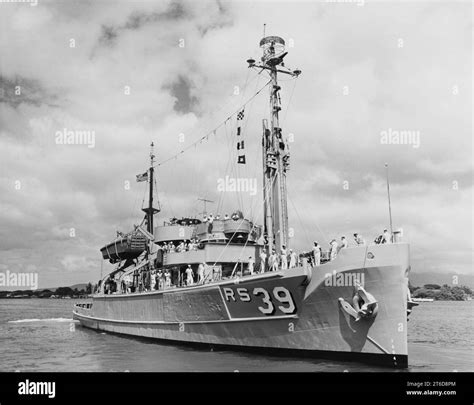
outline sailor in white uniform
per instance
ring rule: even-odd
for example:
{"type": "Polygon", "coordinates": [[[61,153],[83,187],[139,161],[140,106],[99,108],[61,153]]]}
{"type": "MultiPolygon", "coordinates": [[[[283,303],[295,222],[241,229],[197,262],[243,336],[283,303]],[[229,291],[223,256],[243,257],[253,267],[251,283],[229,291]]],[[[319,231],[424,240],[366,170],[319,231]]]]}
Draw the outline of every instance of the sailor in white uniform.
{"type": "Polygon", "coordinates": [[[341,243],[339,249],[339,250],[345,248],[349,247],[348,246],[348,243],[344,235],[343,237],[342,235],[341,239],[341,243]]]}
{"type": "Polygon", "coordinates": [[[165,272],[165,285],[166,287],[170,287],[171,285],[171,275],[168,269],[166,269],[165,272]]]}
{"type": "Polygon", "coordinates": [[[213,214],[211,213],[208,218],[208,233],[211,234],[212,234],[213,228],[213,220],[214,222],[213,214]]]}
{"type": "Polygon", "coordinates": [[[277,271],[278,269],[278,258],[276,253],[275,250],[272,250],[272,252],[269,258],[269,263],[270,271],[277,271]]]}
{"type": "Polygon", "coordinates": [[[288,267],[288,262],[286,246],[284,245],[282,245],[281,252],[281,268],[282,270],[286,270],[288,267]]]}
{"type": "Polygon", "coordinates": [[[364,245],[366,244],[364,239],[357,233],[354,234],[354,239],[357,245],[364,245]]]}
{"type": "Polygon", "coordinates": [[[204,268],[205,264],[204,263],[200,263],[198,267],[197,273],[198,277],[198,284],[202,284],[204,280],[204,268]]]}
{"type": "Polygon", "coordinates": [[[260,273],[264,273],[266,270],[266,262],[267,256],[265,248],[264,250],[263,248],[260,254],[260,273]]]}
{"type": "Polygon", "coordinates": [[[156,280],[158,288],[160,290],[164,288],[164,284],[163,273],[161,269],[160,268],[157,272],[156,276],[156,280]]]}
{"type": "Polygon", "coordinates": [[[297,255],[291,248],[290,251],[290,259],[289,268],[295,268],[297,264],[297,255]]]}
{"type": "Polygon", "coordinates": [[[193,285],[194,283],[193,271],[190,264],[188,267],[185,272],[186,276],[186,285],[189,286],[193,285]]]}
{"type": "Polygon", "coordinates": [[[248,263],[248,267],[249,275],[253,275],[254,273],[254,266],[255,262],[252,256],[250,256],[249,259],[248,263]]]}
{"type": "Polygon", "coordinates": [[[391,239],[390,234],[387,229],[384,229],[382,243],[386,243],[389,244],[391,243],[391,239]]]}
{"type": "Polygon", "coordinates": [[[313,250],[313,254],[314,266],[319,266],[321,263],[321,249],[317,241],[314,242],[313,250]]]}
{"type": "Polygon", "coordinates": [[[330,260],[334,260],[337,254],[338,244],[336,240],[337,239],[332,239],[332,241],[330,243],[330,260]]]}

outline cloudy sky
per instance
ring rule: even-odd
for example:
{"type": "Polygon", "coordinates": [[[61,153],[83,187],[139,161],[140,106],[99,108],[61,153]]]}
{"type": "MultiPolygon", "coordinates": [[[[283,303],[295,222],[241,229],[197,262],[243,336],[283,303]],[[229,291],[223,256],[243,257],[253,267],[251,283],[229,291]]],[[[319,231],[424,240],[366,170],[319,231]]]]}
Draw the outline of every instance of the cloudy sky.
{"type": "MultiPolygon", "coordinates": [[[[413,271],[472,272],[472,192],[473,188],[472,107],[472,2],[284,1],[40,1],[36,4],[0,2],[0,271],[38,272],[40,288],[98,280],[102,268],[99,248],[114,237],[116,229],[126,231],[139,222],[146,184],[134,182],[135,175],[147,170],[150,141],[155,141],[158,160],[162,162],[196,141],[227,118],[268,81],[267,76],[247,68],[246,58],[262,56],[258,45],[266,22],[266,35],[279,35],[288,42],[287,66],[304,71],[296,81],[282,76],[282,125],[285,136],[292,132],[290,175],[288,180],[290,225],[294,230],[293,248],[307,249],[315,239],[326,246],[330,239],[359,232],[370,241],[389,225],[384,162],[389,163],[394,228],[403,228],[404,239],[411,243],[413,271]],[[94,131],[94,144],[59,144],[57,135],[62,131],[94,131]],[[410,130],[414,137],[406,144],[385,143],[384,134],[410,130]]],[[[231,119],[203,142],[158,168],[159,223],[172,216],[197,215],[202,209],[198,196],[216,201],[207,210],[223,214],[239,208],[261,223],[260,138],[263,118],[268,114],[268,93],[266,89],[246,105],[243,135],[246,142],[247,165],[236,167],[235,120],[231,119]],[[258,195],[217,192],[217,181],[227,176],[258,179],[258,195]]]]}

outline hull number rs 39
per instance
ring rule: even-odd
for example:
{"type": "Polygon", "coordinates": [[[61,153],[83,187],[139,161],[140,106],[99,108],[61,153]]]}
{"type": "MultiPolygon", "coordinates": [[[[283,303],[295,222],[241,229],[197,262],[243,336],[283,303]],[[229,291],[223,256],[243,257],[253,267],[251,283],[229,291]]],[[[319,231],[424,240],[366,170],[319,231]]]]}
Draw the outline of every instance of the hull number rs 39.
{"type": "Polygon", "coordinates": [[[294,314],[296,311],[296,307],[292,296],[290,292],[287,288],[280,286],[275,286],[271,292],[272,293],[261,287],[254,287],[251,291],[242,287],[234,289],[227,287],[222,288],[225,300],[229,303],[236,302],[253,302],[257,301],[258,305],[258,310],[265,315],[274,315],[276,308],[284,314],[294,314]]]}

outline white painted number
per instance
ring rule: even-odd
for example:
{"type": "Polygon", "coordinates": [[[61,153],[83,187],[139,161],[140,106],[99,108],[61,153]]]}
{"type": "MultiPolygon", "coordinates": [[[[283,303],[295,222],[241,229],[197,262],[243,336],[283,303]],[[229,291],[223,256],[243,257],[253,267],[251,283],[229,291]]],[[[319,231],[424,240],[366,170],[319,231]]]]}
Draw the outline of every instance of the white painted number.
{"type": "Polygon", "coordinates": [[[273,294],[276,299],[283,304],[288,304],[288,306],[278,306],[279,310],[286,314],[291,314],[295,312],[295,306],[292,298],[290,293],[286,288],[282,287],[275,287],[273,290],[273,294]]]}
{"type": "Polygon", "coordinates": [[[267,305],[267,308],[261,307],[259,305],[258,309],[263,313],[268,315],[273,313],[274,311],[274,306],[271,301],[269,293],[264,289],[259,287],[253,289],[253,295],[257,296],[261,294],[263,294],[263,303],[267,305]]]}
{"type": "MultiPolygon", "coordinates": [[[[274,299],[283,305],[277,305],[278,310],[285,314],[294,314],[296,311],[296,306],[290,292],[286,287],[278,286],[272,290],[273,298],[266,289],[259,287],[254,288],[252,292],[253,296],[261,296],[263,306],[259,306],[257,307],[260,312],[266,315],[274,315],[276,308],[275,309],[274,299]]],[[[225,287],[222,289],[224,301],[231,302],[252,302],[250,293],[245,287],[236,288],[236,291],[229,287],[225,287]]]]}

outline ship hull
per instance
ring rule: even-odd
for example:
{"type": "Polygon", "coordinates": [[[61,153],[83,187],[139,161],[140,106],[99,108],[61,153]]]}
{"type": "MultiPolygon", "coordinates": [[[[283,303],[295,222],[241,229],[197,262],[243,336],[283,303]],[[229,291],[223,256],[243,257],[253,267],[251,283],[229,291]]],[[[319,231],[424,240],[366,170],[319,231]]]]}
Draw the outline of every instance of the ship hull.
{"type": "Polygon", "coordinates": [[[304,267],[229,280],[214,284],[138,294],[95,296],[91,307],[75,307],[74,316],[85,327],[108,332],[177,342],[230,347],[237,349],[299,354],[309,356],[376,363],[398,368],[407,367],[407,279],[409,267],[409,251],[407,243],[343,249],[335,260],[318,267],[304,267]],[[377,300],[377,312],[375,316],[357,320],[341,306],[341,299],[352,305],[356,281],[377,300]]]}

